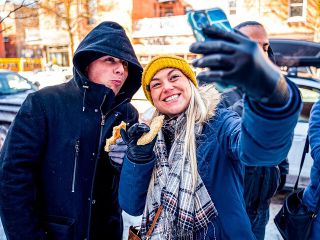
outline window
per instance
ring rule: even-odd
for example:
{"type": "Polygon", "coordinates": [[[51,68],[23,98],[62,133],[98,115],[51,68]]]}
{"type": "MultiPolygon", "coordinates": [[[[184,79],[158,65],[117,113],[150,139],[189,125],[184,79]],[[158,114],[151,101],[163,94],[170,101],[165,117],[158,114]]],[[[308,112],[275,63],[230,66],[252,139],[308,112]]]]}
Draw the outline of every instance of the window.
{"type": "Polygon", "coordinates": [[[160,17],[171,16],[173,16],[174,15],[173,8],[174,7],[160,7],[160,17]]]}
{"type": "Polygon", "coordinates": [[[171,7],[167,7],[169,8],[165,8],[165,16],[173,16],[173,8],[171,7]]]}
{"type": "Polygon", "coordinates": [[[57,16],[55,20],[56,24],[56,25],[58,28],[62,28],[64,24],[63,19],[63,18],[65,15],[65,8],[64,3],[56,3],[56,12],[58,16],[57,16]]]}
{"type": "Polygon", "coordinates": [[[236,13],[236,0],[229,0],[229,14],[231,15],[235,15],[236,13]]]}
{"type": "Polygon", "coordinates": [[[32,85],[25,79],[19,75],[12,73],[0,73],[0,95],[3,94],[14,94],[23,91],[32,89],[32,85]]]}
{"type": "Polygon", "coordinates": [[[95,24],[96,22],[97,9],[97,5],[96,1],[90,0],[88,2],[88,22],[86,22],[90,25],[95,24]]]}
{"type": "Polygon", "coordinates": [[[305,18],[306,4],[305,0],[289,0],[289,18],[294,19],[305,18]]]}

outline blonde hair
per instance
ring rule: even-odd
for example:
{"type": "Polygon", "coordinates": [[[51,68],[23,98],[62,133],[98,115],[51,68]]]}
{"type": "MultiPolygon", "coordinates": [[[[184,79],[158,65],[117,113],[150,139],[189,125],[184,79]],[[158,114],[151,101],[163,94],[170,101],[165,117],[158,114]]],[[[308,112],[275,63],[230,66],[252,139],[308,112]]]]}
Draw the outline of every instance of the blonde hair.
{"type": "MultiPolygon", "coordinates": [[[[186,114],[186,123],[181,132],[185,132],[184,141],[185,145],[183,155],[183,167],[186,160],[190,159],[191,164],[192,180],[192,186],[196,187],[198,173],[196,151],[196,143],[195,128],[195,124],[202,124],[206,122],[214,116],[217,106],[220,100],[220,94],[212,84],[204,86],[197,88],[190,81],[191,91],[191,97],[189,105],[185,112],[186,114]]],[[[156,110],[153,117],[157,116],[161,114],[158,110],[156,110]]],[[[149,187],[153,186],[152,182],[149,187]]],[[[150,181],[153,182],[153,180],[150,181]]]]}

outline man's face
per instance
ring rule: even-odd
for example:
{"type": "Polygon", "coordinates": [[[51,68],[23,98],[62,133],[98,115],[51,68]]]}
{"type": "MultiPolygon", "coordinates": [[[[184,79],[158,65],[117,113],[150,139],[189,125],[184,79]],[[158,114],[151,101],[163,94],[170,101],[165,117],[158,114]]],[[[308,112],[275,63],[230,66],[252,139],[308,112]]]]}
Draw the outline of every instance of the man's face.
{"type": "Polygon", "coordinates": [[[125,82],[128,76],[128,64],[126,61],[116,58],[112,56],[107,55],[97,59],[89,64],[86,70],[89,80],[95,83],[104,85],[109,88],[113,91],[116,96],[125,82]]]}
{"type": "Polygon", "coordinates": [[[269,42],[267,34],[265,30],[262,26],[256,25],[252,25],[254,26],[246,26],[239,29],[240,32],[247,36],[252,40],[258,43],[261,48],[268,58],[268,54],[269,42]]]}

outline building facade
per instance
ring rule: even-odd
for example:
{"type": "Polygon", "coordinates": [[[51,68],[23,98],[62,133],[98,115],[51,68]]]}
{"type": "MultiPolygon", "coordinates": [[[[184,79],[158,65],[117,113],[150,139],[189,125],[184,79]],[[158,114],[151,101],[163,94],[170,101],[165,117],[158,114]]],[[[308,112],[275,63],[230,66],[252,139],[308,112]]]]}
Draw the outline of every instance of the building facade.
{"type": "Polygon", "coordinates": [[[121,0],[110,0],[106,1],[100,0],[73,0],[69,1],[59,0],[43,0],[41,5],[36,8],[24,8],[15,13],[21,16],[35,15],[36,17],[30,19],[26,17],[6,19],[4,28],[10,27],[2,33],[7,57],[43,57],[45,61],[64,66],[71,65],[73,53],[79,43],[90,30],[102,21],[109,20],[119,22],[126,30],[133,43],[140,61],[143,65],[153,56],[165,53],[176,54],[184,57],[190,61],[196,57],[188,51],[189,46],[194,40],[191,29],[187,23],[186,12],[190,10],[207,9],[215,7],[221,8],[225,11],[232,26],[248,20],[255,20],[261,22],[266,28],[271,38],[288,38],[320,41],[319,25],[320,21],[319,13],[320,5],[319,0],[121,0]]]}
{"type": "Polygon", "coordinates": [[[192,9],[197,10],[218,7],[224,10],[232,26],[234,26],[244,21],[253,20],[261,22],[266,28],[270,37],[277,38],[286,38],[301,39],[315,41],[319,41],[319,14],[320,4],[319,0],[216,0],[173,0],[169,1],[155,0],[134,0],[132,15],[133,23],[133,40],[138,57],[143,65],[151,59],[154,55],[167,53],[180,55],[184,57],[189,61],[197,57],[188,51],[188,47],[194,40],[191,29],[188,25],[185,13],[192,9]]]}

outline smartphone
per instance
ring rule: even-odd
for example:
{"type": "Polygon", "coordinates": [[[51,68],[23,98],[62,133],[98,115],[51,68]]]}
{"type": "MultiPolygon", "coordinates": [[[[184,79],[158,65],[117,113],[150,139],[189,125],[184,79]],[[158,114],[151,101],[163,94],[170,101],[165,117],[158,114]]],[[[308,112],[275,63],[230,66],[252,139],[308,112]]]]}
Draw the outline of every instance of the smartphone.
{"type": "MultiPolygon", "coordinates": [[[[188,22],[190,25],[192,29],[194,35],[197,41],[205,41],[208,37],[202,32],[203,27],[208,26],[214,26],[218,28],[228,32],[233,31],[233,29],[230,24],[228,20],[226,15],[222,9],[218,8],[211,8],[213,9],[199,10],[193,10],[188,12],[187,15],[188,22]]],[[[215,83],[216,87],[222,92],[235,87],[235,86],[223,83],[215,83]]]]}
{"type": "Polygon", "coordinates": [[[207,37],[202,31],[203,27],[208,26],[214,26],[221,29],[225,31],[233,31],[233,30],[223,10],[219,8],[211,8],[213,9],[199,10],[193,10],[188,12],[187,14],[187,18],[190,25],[193,31],[193,33],[197,41],[205,41],[207,37]]]}

